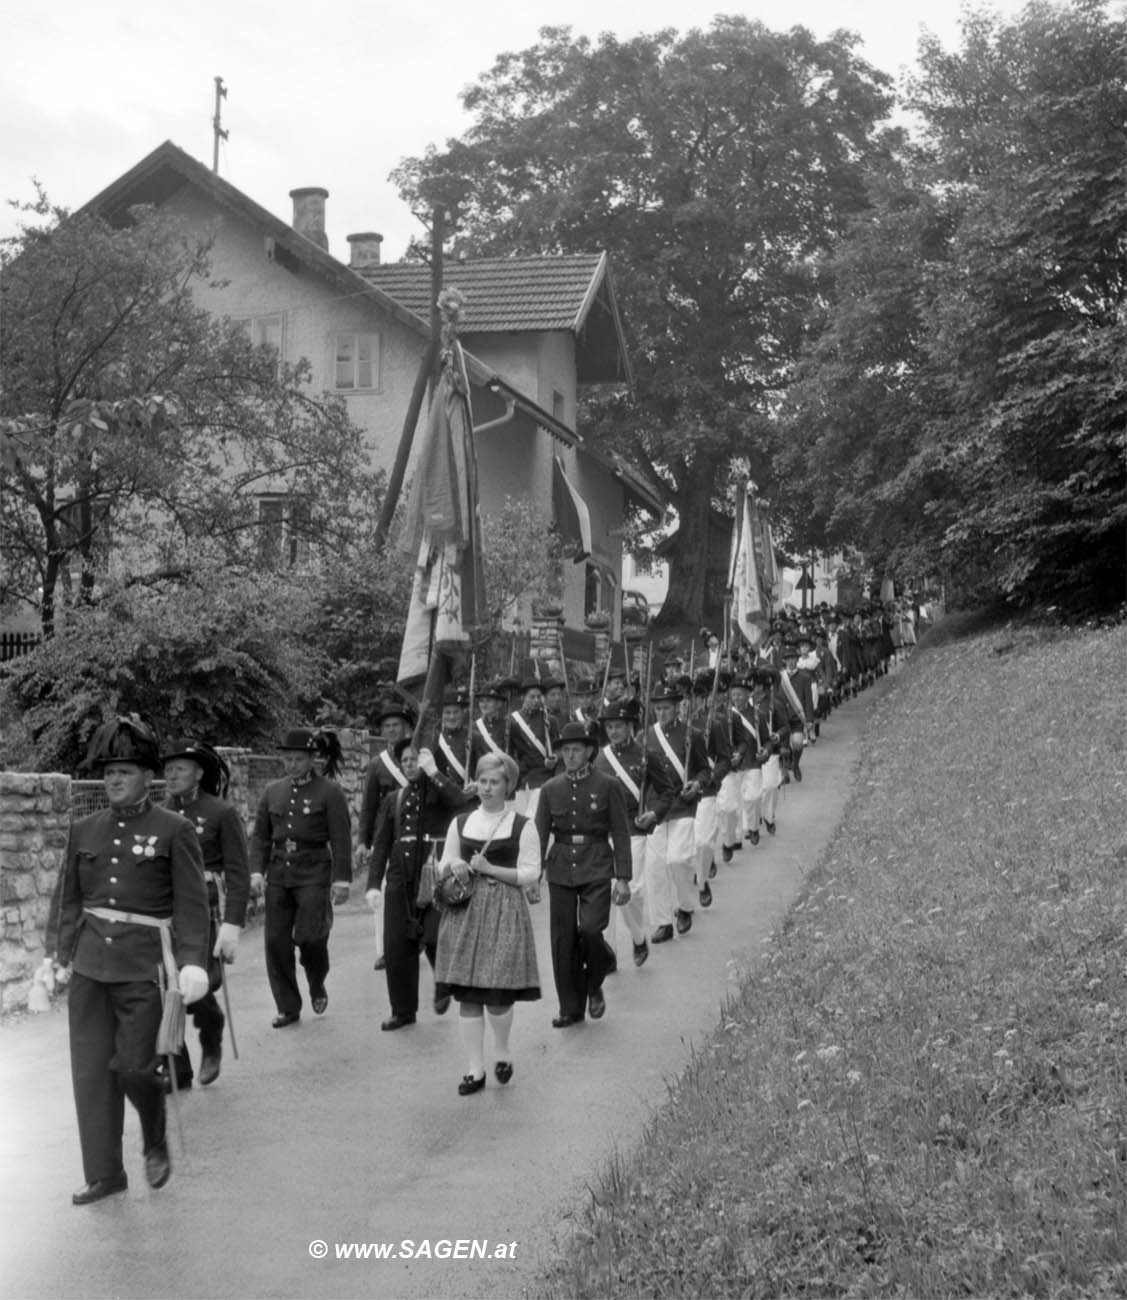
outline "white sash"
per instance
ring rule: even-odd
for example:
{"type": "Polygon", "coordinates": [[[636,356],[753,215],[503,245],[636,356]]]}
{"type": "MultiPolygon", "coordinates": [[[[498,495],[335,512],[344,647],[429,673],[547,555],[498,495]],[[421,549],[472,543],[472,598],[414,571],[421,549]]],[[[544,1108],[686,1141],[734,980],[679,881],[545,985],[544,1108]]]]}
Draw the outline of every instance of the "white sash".
{"type": "Polygon", "coordinates": [[[749,719],[738,710],[734,710],[736,716],[740,721],[745,729],[755,741],[758,748],[760,742],[760,736],[758,726],[753,724],[749,719]]]}
{"type": "Polygon", "coordinates": [[[790,679],[788,672],[784,669],[780,674],[780,684],[793,709],[805,723],[805,712],[790,679]]]}
{"type": "Polygon", "coordinates": [[[439,733],[439,746],[453,769],[459,778],[464,782],[466,779],[466,773],[465,768],[455,755],[452,750],[444,734],[439,733]]]}
{"type": "Polygon", "coordinates": [[[390,751],[386,750],[380,753],[379,757],[382,762],[389,773],[396,781],[401,788],[405,788],[409,784],[407,779],[401,770],[395,762],[390,756],[390,751]]]}
{"type": "Polygon", "coordinates": [[[608,745],[602,751],[608,762],[613,768],[618,778],[640,805],[640,791],[639,787],[619,760],[612,747],[608,745]]]}
{"type": "Polygon", "coordinates": [[[653,729],[654,733],[682,784],[687,782],[685,767],[673,750],[659,724],[653,723],[653,729]]]}
{"type": "MultiPolygon", "coordinates": [[[[528,739],[542,756],[547,759],[549,755],[545,746],[536,736],[521,712],[516,711],[511,716],[524,733],[528,739]]],[[[546,732],[549,725],[545,718],[546,732]]]]}
{"type": "Polygon", "coordinates": [[[491,751],[495,754],[500,755],[504,752],[494,739],[487,727],[484,718],[477,718],[475,725],[480,734],[485,741],[491,751]]]}

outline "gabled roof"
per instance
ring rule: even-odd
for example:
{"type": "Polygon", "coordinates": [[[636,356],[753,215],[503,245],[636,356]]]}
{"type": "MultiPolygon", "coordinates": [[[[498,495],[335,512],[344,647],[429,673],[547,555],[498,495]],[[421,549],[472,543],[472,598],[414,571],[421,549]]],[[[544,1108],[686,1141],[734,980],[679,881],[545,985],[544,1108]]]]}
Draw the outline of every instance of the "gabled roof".
{"type": "MultiPolygon", "coordinates": [[[[576,336],[579,378],[586,382],[631,381],[630,367],[606,252],[601,253],[448,260],[443,264],[443,284],[461,290],[466,300],[462,331],[465,335],[563,331],[576,336]]],[[[392,263],[361,268],[361,275],[419,316],[429,317],[432,277],[429,266],[421,263],[392,263]]]]}

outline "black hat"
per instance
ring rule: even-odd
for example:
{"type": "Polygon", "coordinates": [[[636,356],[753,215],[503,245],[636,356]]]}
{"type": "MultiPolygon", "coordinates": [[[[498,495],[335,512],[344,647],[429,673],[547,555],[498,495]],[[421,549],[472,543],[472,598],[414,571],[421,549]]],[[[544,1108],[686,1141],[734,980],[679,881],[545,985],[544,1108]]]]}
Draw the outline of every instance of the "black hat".
{"type": "Polygon", "coordinates": [[[409,726],[414,725],[415,719],[413,714],[408,706],[393,698],[388,698],[381,702],[376,719],[376,725],[379,726],[384,720],[394,717],[402,718],[409,726]]]}
{"type": "Polygon", "coordinates": [[[556,688],[563,689],[565,685],[564,681],[558,677],[551,676],[543,678],[539,683],[541,690],[546,693],[548,691],[556,688]]]}
{"type": "Polygon", "coordinates": [[[737,689],[747,691],[751,689],[752,682],[748,678],[741,676],[736,676],[731,682],[731,689],[737,689]]]}
{"type": "Polygon", "coordinates": [[[693,694],[706,696],[711,694],[713,682],[713,673],[710,671],[705,671],[697,674],[696,678],[692,684],[692,690],[693,694]]]}
{"type": "Polygon", "coordinates": [[[498,678],[496,684],[497,688],[505,693],[505,698],[522,689],[521,683],[517,678],[510,676],[498,678]]]}
{"type": "Polygon", "coordinates": [[[278,744],[277,748],[284,751],[314,751],[314,731],[309,728],[291,728],[285,735],[282,741],[278,744]]]}
{"type": "Polygon", "coordinates": [[[797,658],[799,654],[799,648],[798,644],[795,640],[789,639],[783,643],[783,651],[784,657],[789,658],[793,657],[797,658]]]}
{"type": "Polygon", "coordinates": [[[605,706],[600,716],[600,721],[604,722],[611,721],[625,721],[635,725],[638,720],[638,705],[636,701],[619,700],[611,702],[605,706]]]}
{"type": "Polygon", "coordinates": [[[171,741],[166,744],[160,757],[162,765],[179,758],[186,758],[199,765],[203,773],[200,782],[200,787],[206,794],[219,795],[222,786],[229,777],[229,768],[217,752],[210,746],[192,739],[183,738],[171,741]]]}
{"type": "Polygon", "coordinates": [[[556,747],[561,747],[566,744],[582,742],[590,747],[599,748],[599,739],[595,724],[572,721],[565,724],[561,730],[556,747]]]}
{"type": "Polygon", "coordinates": [[[682,696],[680,690],[675,686],[670,686],[666,688],[659,686],[654,692],[651,697],[651,703],[672,703],[676,704],[680,703],[682,696]]]}
{"type": "Polygon", "coordinates": [[[503,702],[507,700],[507,693],[502,687],[500,683],[495,681],[486,683],[475,692],[478,699],[495,699],[503,702]]]}
{"type": "Polygon", "coordinates": [[[616,679],[619,680],[625,680],[628,675],[627,670],[623,667],[613,667],[608,670],[607,677],[608,681],[616,679]]]}
{"type": "Polygon", "coordinates": [[[465,707],[467,702],[465,693],[461,688],[453,686],[449,686],[444,689],[442,700],[442,707],[465,707]]]}
{"type": "Polygon", "coordinates": [[[98,727],[91,738],[82,768],[103,767],[114,762],[131,763],[157,773],[161,768],[160,743],[155,727],[136,714],[118,716],[98,727]]]}

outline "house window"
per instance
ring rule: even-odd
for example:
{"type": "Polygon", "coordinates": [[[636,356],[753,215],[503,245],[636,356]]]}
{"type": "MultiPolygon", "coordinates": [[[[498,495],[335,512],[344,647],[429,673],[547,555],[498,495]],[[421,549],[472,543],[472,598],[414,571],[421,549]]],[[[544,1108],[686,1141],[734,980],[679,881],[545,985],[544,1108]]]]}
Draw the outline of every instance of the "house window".
{"type": "Polygon", "coordinates": [[[269,315],[246,318],[238,322],[248,335],[254,346],[268,345],[274,348],[281,357],[283,349],[283,317],[281,312],[269,315]]]}
{"type": "Polygon", "coordinates": [[[557,390],[553,390],[552,397],[552,414],[554,418],[562,424],[566,424],[565,403],[564,395],[557,390]]]}
{"type": "Polygon", "coordinates": [[[372,390],[380,387],[380,337],[378,333],[337,333],[333,338],[333,359],[334,389],[341,391],[372,390]]]}
{"type": "Polygon", "coordinates": [[[586,564],[584,612],[585,617],[603,610],[602,599],[602,582],[600,574],[595,566],[586,564]]]}
{"type": "Polygon", "coordinates": [[[271,494],[258,497],[259,559],[265,568],[293,568],[302,566],[309,558],[310,507],[306,500],[286,494],[271,494]]]}

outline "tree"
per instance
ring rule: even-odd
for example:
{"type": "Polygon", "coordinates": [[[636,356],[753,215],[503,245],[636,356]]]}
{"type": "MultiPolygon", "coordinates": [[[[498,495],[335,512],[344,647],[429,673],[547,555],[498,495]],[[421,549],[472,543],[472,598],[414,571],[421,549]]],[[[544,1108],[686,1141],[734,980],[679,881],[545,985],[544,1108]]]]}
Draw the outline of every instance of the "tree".
{"type": "Polygon", "coordinates": [[[707,31],[663,32],[622,42],[605,33],[596,43],[572,38],[568,28],[544,28],[537,46],[504,56],[463,97],[476,122],[462,140],[402,164],[396,176],[406,198],[421,202],[459,177],[464,193],[458,250],[475,254],[609,249],[631,339],[637,384],[635,394],[596,394],[584,409],[593,436],[612,443],[665,484],[679,518],[662,621],[700,621],[708,556],[707,525],[711,506],[725,499],[731,461],[737,455],[765,475],[765,433],[778,394],[789,382],[811,311],[825,292],[817,260],[866,201],[863,178],[866,159],[885,148],[875,128],[889,108],[888,79],[854,55],[855,38],[841,31],[822,43],[801,27],[779,34],[743,18],[717,18],[707,31]]]}
{"type": "Polygon", "coordinates": [[[971,594],[1103,604],[1122,600],[1127,509],[1124,432],[1127,399],[1124,359],[1125,222],[1127,89],[1123,76],[1127,31],[1093,0],[1068,5],[1031,4],[1011,23],[983,13],[965,18],[961,50],[949,54],[932,38],[925,39],[910,102],[925,129],[895,188],[873,198],[874,219],[859,224],[835,255],[832,268],[839,290],[824,333],[810,351],[784,423],[791,444],[786,466],[803,497],[819,504],[805,516],[809,542],[851,541],[909,571],[946,567],[971,594]]]}
{"type": "Polygon", "coordinates": [[[195,305],[191,291],[209,276],[207,245],[186,235],[169,214],[136,208],[128,225],[116,229],[91,212],[70,216],[41,200],[31,211],[49,224],[25,229],[1,249],[3,332],[0,336],[0,401],[7,489],[0,500],[0,546],[8,563],[0,583],[0,604],[30,603],[38,608],[45,636],[54,633],[60,591],[66,604],[89,603],[107,572],[134,583],[200,570],[208,564],[254,570],[263,560],[258,498],[267,492],[286,504],[288,535],[299,540],[331,537],[348,519],[365,484],[360,437],[339,401],[310,392],[308,364],[286,365],[268,346],[255,346],[240,324],[213,317],[195,305]]]}

